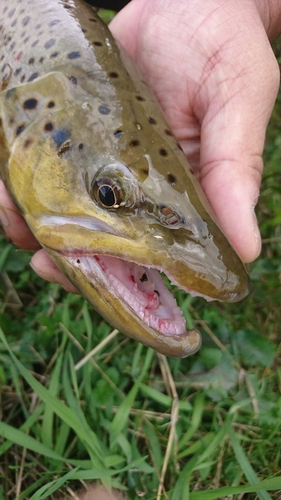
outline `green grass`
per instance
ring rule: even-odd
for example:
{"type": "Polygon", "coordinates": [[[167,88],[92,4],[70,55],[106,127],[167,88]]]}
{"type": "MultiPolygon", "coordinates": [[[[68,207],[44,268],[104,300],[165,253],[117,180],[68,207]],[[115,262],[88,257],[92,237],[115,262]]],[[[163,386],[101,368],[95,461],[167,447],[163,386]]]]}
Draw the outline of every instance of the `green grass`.
{"type": "Polygon", "coordinates": [[[266,168],[257,212],[264,242],[261,256],[250,268],[254,291],[242,304],[208,304],[202,299],[192,299],[179,291],[179,298],[189,323],[200,328],[203,336],[203,346],[195,356],[184,360],[167,359],[116,332],[84,363],[80,361],[113,331],[81,297],[66,294],[59,286],[44,282],[33,273],[29,266],[30,255],[16,249],[3,238],[0,242],[0,374],[1,394],[0,417],[0,500],[59,499],[97,479],[125,492],[129,499],[209,500],[218,498],[241,499],[281,499],[281,359],[280,355],[281,295],[280,283],[281,261],[281,132],[281,99],[279,95],[270,125],[265,153],[266,168]]]}

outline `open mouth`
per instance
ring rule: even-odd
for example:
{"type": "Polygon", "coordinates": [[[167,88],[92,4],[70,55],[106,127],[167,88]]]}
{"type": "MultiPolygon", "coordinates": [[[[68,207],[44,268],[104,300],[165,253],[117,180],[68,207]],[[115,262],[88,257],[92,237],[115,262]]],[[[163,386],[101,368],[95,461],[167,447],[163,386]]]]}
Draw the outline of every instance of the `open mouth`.
{"type": "Polygon", "coordinates": [[[178,306],[174,297],[165,284],[160,273],[157,269],[148,268],[132,262],[128,262],[119,258],[102,255],[78,255],[63,254],[70,264],[78,268],[88,279],[94,283],[100,282],[110,288],[111,292],[119,297],[121,302],[125,303],[147,326],[166,336],[177,336],[186,334],[186,323],[181,310],[178,306]]]}
{"type": "MultiPolygon", "coordinates": [[[[72,267],[79,269],[86,279],[95,289],[104,288],[120,301],[120,309],[123,304],[146,325],[160,334],[169,337],[186,337],[187,332],[185,319],[172,293],[168,289],[160,273],[164,272],[172,284],[178,285],[166,271],[159,266],[148,267],[124,259],[101,254],[95,254],[75,249],[60,252],[72,267]]],[[[106,232],[119,235],[117,232],[105,223],[93,217],[63,216],[43,216],[41,222],[49,226],[64,227],[74,224],[87,229],[106,232]]],[[[202,295],[184,287],[186,292],[192,295],[202,295]]],[[[204,296],[208,301],[212,299],[204,296]]]]}

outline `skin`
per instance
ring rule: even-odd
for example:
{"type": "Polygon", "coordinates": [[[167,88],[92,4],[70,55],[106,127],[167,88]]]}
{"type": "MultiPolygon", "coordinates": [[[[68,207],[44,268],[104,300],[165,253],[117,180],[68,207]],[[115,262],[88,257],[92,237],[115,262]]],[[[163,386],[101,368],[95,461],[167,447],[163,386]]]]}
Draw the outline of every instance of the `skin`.
{"type": "MultiPolygon", "coordinates": [[[[156,95],[170,124],[194,168],[225,233],[244,262],[252,262],[260,252],[261,241],[254,211],[258,196],[262,167],[262,154],[266,127],[275,100],[279,82],[279,69],[268,41],[280,33],[281,6],[274,2],[247,1],[213,0],[204,5],[198,0],[192,0],[188,3],[180,0],[133,0],[120,12],[111,24],[111,31],[136,61],[148,83],[156,95]]],[[[37,249],[37,244],[21,217],[16,212],[1,183],[0,188],[0,203],[6,208],[1,211],[2,224],[7,234],[16,245],[28,249],[37,249]]],[[[32,258],[31,265],[38,274],[48,280],[61,283],[68,291],[76,291],[41,249],[32,258]]]]}
{"type": "MultiPolygon", "coordinates": [[[[78,493],[75,495],[76,500],[121,500],[121,498],[117,493],[111,492],[106,489],[102,486],[94,486],[86,492],[78,493]]],[[[74,497],[72,496],[67,500],[70,500],[74,497]]]]}

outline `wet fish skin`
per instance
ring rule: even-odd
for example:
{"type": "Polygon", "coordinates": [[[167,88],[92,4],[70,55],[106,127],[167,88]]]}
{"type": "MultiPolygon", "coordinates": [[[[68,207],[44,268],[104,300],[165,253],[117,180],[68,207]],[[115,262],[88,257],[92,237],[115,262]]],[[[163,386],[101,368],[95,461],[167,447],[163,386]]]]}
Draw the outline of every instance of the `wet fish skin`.
{"type": "Polygon", "coordinates": [[[79,0],[40,0],[2,0],[0,8],[0,70],[2,90],[0,97],[0,172],[8,189],[35,236],[57,264],[81,292],[107,320],[123,332],[165,354],[181,357],[193,354],[202,342],[196,329],[177,335],[164,335],[146,324],[128,306],[100,273],[94,278],[78,264],[80,257],[86,255],[108,255],[146,267],[163,270],[173,282],[182,288],[213,299],[232,302],[244,298],[249,290],[249,279],[243,264],[221,231],[180,147],[168,126],[158,105],[126,54],[116,46],[110,33],[92,9],[79,0]],[[99,186],[109,182],[113,183],[118,207],[102,207],[99,197],[99,186]]]}

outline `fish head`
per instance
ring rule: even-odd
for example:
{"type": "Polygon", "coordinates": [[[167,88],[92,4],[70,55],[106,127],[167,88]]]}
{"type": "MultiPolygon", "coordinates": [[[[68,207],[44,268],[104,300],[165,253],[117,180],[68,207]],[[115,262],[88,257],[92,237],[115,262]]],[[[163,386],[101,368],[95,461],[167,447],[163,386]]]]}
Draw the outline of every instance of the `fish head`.
{"type": "MultiPolygon", "coordinates": [[[[245,297],[249,291],[249,279],[245,267],[220,229],[190,168],[184,155],[166,124],[159,128],[146,126],[151,122],[144,108],[139,110],[131,100],[127,106],[122,106],[117,98],[112,106],[104,103],[99,94],[81,77],[81,84],[77,84],[77,78],[54,72],[31,83],[6,91],[2,97],[2,118],[11,152],[7,169],[7,182],[10,191],[35,236],[51,257],[79,290],[105,318],[124,333],[165,354],[182,357],[192,354],[200,347],[201,337],[197,330],[186,331],[185,319],[159,273],[164,273],[172,283],[187,292],[207,299],[234,302],[245,297]]],[[[156,104],[150,101],[149,110],[156,104]]]]}

